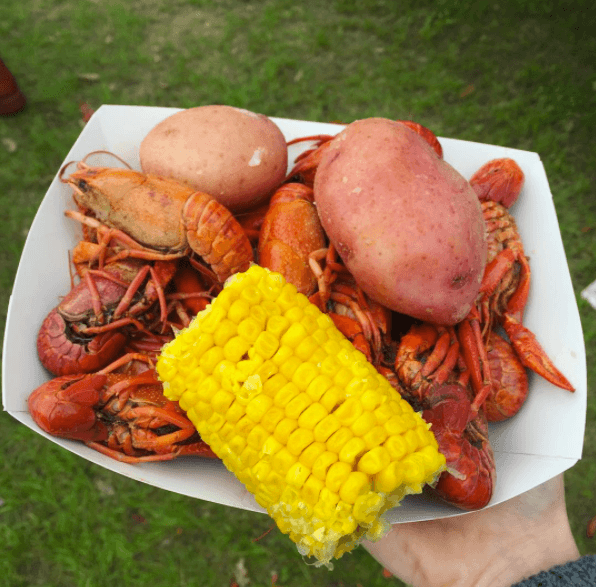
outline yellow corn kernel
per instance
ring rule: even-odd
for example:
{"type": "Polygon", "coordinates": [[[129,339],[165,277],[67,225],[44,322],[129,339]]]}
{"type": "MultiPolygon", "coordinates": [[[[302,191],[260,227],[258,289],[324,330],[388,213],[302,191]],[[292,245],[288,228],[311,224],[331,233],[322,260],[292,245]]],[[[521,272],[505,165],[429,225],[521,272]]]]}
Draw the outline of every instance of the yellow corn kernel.
{"type": "Polygon", "coordinates": [[[398,461],[392,461],[387,467],[374,476],[374,487],[375,491],[389,494],[397,489],[402,483],[404,476],[404,472],[398,461]]]}
{"type": "Polygon", "coordinates": [[[265,456],[271,457],[284,447],[283,445],[272,436],[268,436],[266,440],[262,444],[261,449],[261,453],[265,456]]]}
{"type": "Polygon", "coordinates": [[[228,445],[231,451],[233,451],[236,455],[240,455],[246,446],[246,437],[241,435],[237,434],[228,441],[228,445]]]}
{"type": "MultiPolygon", "coordinates": [[[[212,412],[210,416],[206,420],[208,424],[211,433],[219,431],[226,421],[224,416],[221,414],[216,412],[212,412]]],[[[202,416],[204,419],[204,414],[202,416]]]]}
{"type": "Polygon", "coordinates": [[[394,414],[394,412],[388,402],[384,402],[378,407],[374,411],[375,416],[377,421],[380,425],[384,425],[394,414]]]}
{"type": "Polygon", "coordinates": [[[353,437],[345,443],[339,452],[339,460],[347,463],[352,464],[362,455],[366,452],[366,445],[363,439],[359,437],[353,437]]]}
{"type": "Polygon", "coordinates": [[[367,388],[360,396],[360,401],[363,407],[367,411],[374,412],[374,410],[382,404],[384,395],[378,390],[378,380],[372,376],[371,378],[367,379],[367,388]]]}
{"type": "MultiPolygon", "coordinates": [[[[295,349],[295,354],[303,361],[308,361],[312,355],[317,349],[318,345],[312,336],[308,336],[302,340],[295,349]]],[[[304,326],[304,319],[301,324],[304,326]]]]}
{"type": "Polygon", "coordinates": [[[312,474],[316,477],[322,481],[326,481],[327,474],[330,466],[339,460],[337,454],[326,450],[317,458],[313,464],[312,469],[312,474]]]}
{"type": "Polygon", "coordinates": [[[342,389],[346,390],[350,385],[352,381],[353,376],[350,370],[344,367],[339,369],[335,374],[333,378],[335,385],[342,389]]]}
{"type": "Polygon", "coordinates": [[[303,450],[299,457],[300,462],[312,470],[314,463],[318,457],[326,451],[326,445],[323,443],[314,441],[303,450]]]}
{"type": "Polygon", "coordinates": [[[313,556],[323,565],[353,549],[363,537],[377,539],[388,528],[381,515],[408,493],[420,492],[424,483],[432,482],[445,467],[445,458],[439,453],[436,440],[429,427],[323,313],[278,274],[254,265],[248,270],[231,277],[213,303],[171,342],[165,345],[156,365],[167,397],[177,400],[206,442],[271,515],[281,531],[288,534],[302,554],[313,556]]]}
{"type": "Polygon", "coordinates": [[[401,435],[394,435],[385,440],[384,446],[389,453],[391,458],[397,461],[402,459],[407,453],[407,444],[404,439],[401,435]]]}
{"type": "Polygon", "coordinates": [[[339,370],[341,366],[335,357],[331,353],[321,362],[321,373],[332,379],[339,370]]]}
{"type": "Polygon", "coordinates": [[[205,402],[211,402],[212,398],[219,389],[220,387],[214,377],[210,376],[203,380],[197,391],[198,399],[205,402]]]}
{"type": "Polygon", "coordinates": [[[327,411],[320,403],[309,403],[307,408],[301,413],[298,419],[298,425],[302,428],[313,430],[318,423],[329,414],[327,411]]]}
{"type": "Polygon", "coordinates": [[[325,408],[328,412],[332,412],[340,403],[345,397],[340,388],[336,386],[333,386],[325,392],[319,401],[325,408]]]}
{"type": "Polygon", "coordinates": [[[246,355],[250,347],[250,343],[240,336],[234,336],[227,341],[223,348],[224,357],[229,361],[237,363],[246,355]]]}
{"type": "Polygon", "coordinates": [[[250,315],[250,305],[246,299],[236,299],[231,305],[227,313],[229,319],[236,324],[238,324],[250,315]]]}
{"type": "Polygon", "coordinates": [[[314,437],[316,441],[321,442],[326,442],[332,434],[334,434],[342,425],[334,414],[330,414],[324,417],[314,428],[314,437]]]}
{"type": "Polygon", "coordinates": [[[307,362],[300,364],[294,373],[292,380],[299,388],[300,390],[305,391],[307,390],[310,383],[314,380],[318,373],[318,370],[314,364],[307,362]]]}
{"type": "Polygon", "coordinates": [[[326,443],[327,449],[334,453],[338,454],[344,445],[354,436],[350,428],[342,427],[330,436],[326,443]]]}
{"type": "MultiPolygon", "coordinates": [[[[197,393],[194,391],[187,390],[179,398],[179,404],[182,409],[188,412],[200,400],[197,393]]],[[[170,397],[167,392],[164,385],[164,395],[169,398],[170,397]]]]}
{"type": "Polygon", "coordinates": [[[285,448],[282,448],[274,454],[271,460],[273,470],[277,471],[281,475],[285,476],[285,475],[290,468],[296,461],[296,457],[292,454],[285,448]]]}
{"type": "Polygon", "coordinates": [[[219,347],[223,347],[228,340],[237,334],[237,324],[228,319],[224,319],[226,320],[222,320],[221,324],[213,334],[213,344],[219,347]]]}
{"type": "Polygon", "coordinates": [[[290,380],[293,379],[294,374],[300,365],[302,365],[302,362],[297,356],[293,355],[283,362],[279,367],[280,372],[290,380]]]}
{"type": "Polygon", "coordinates": [[[246,413],[254,422],[260,422],[273,404],[273,400],[268,396],[262,393],[257,395],[256,395],[250,400],[246,406],[246,413]]]}
{"type": "Polygon", "coordinates": [[[244,435],[246,438],[256,423],[251,419],[248,416],[244,415],[236,422],[235,427],[237,433],[244,435]]]}
{"type": "Polygon", "coordinates": [[[218,347],[212,347],[206,351],[200,356],[199,363],[200,367],[207,373],[212,373],[215,367],[220,361],[224,359],[224,353],[222,348],[218,347]]]}
{"type": "Polygon", "coordinates": [[[285,410],[277,406],[271,406],[263,416],[261,420],[261,424],[268,432],[272,434],[275,429],[277,425],[285,416],[285,410]]]}
{"type": "Polygon", "coordinates": [[[280,442],[286,446],[290,435],[297,427],[297,423],[295,420],[287,418],[283,418],[278,424],[275,429],[274,433],[274,437],[280,442]]]}
{"type": "Polygon", "coordinates": [[[283,335],[282,334],[281,340],[281,344],[290,348],[295,349],[302,341],[307,335],[305,328],[298,322],[293,322],[283,335]]]}
{"type": "Polygon", "coordinates": [[[287,361],[295,355],[292,348],[284,345],[280,345],[278,349],[271,358],[273,362],[278,368],[283,365],[287,361]]]}
{"type": "Polygon", "coordinates": [[[297,461],[291,466],[286,475],[286,482],[295,487],[300,488],[304,483],[310,474],[310,470],[301,463],[302,462],[297,461]]]}
{"type": "Polygon", "coordinates": [[[307,387],[306,391],[313,401],[318,402],[325,392],[330,389],[333,384],[332,380],[328,377],[324,375],[317,375],[311,382],[307,387]]]}
{"type": "Polygon", "coordinates": [[[220,388],[213,395],[211,399],[211,405],[215,411],[221,414],[225,414],[231,405],[235,398],[234,394],[224,390],[220,388]]]}
{"type": "Polygon", "coordinates": [[[270,334],[275,337],[278,341],[290,326],[290,320],[286,317],[282,315],[276,315],[269,317],[266,327],[266,332],[270,334]]]}
{"type": "Polygon", "coordinates": [[[251,468],[255,466],[260,459],[259,454],[256,450],[250,447],[247,442],[247,445],[244,449],[240,455],[241,461],[246,464],[246,467],[251,468]]]}
{"type": "Polygon", "coordinates": [[[362,472],[358,471],[352,471],[348,476],[339,489],[339,495],[341,500],[352,505],[356,502],[357,498],[369,491],[371,485],[369,476],[362,472]]]}
{"type": "Polygon", "coordinates": [[[375,426],[368,432],[364,434],[363,439],[365,442],[368,449],[370,449],[380,445],[384,443],[388,436],[386,430],[381,426],[375,426]]]}
{"type": "Polygon", "coordinates": [[[363,411],[356,421],[352,423],[350,427],[353,432],[356,436],[364,436],[368,432],[374,428],[376,424],[376,418],[373,412],[367,411],[363,411]]]}
{"type": "Polygon", "coordinates": [[[396,416],[395,415],[390,417],[388,421],[383,424],[387,432],[391,436],[400,436],[408,429],[406,420],[402,419],[402,415],[396,416]]]}
{"type": "Polygon", "coordinates": [[[381,445],[366,452],[360,459],[358,463],[358,470],[370,475],[374,475],[389,466],[391,458],[387,449],[381,445]]]}
{"type": "Polygon", "coordinates": [[[264,359],[271,359],[279,350],[279,339],[269,332],[265,331],[261,331],[258,335],[256,339],[253,347],[256,353],[257,353],[264,359]]]}
{"type": "Polygon", "coordinates": [[[405,432],[402,437],[406,443],[406,449],[408,453],[415,452],[419,445],[419,438],[416,429],[410,429],[405,432]]]}
{"type": "Polygon", "coordinates": [[[257,305],[251,306],[249,318],[255,321],[258,326],[260,330],[264,329],[268,318],[268,314],[261,306],[257,305]]]}
{"type": "Polygon", "coordinates": [[[202,327],[201,329],[203,333],[213,334],[219,325],[225,317],[226,314],[224,309],[218,306],[212,304],[205,310],[207,310],[202,317],[202,327]]]}
{"type": "Polygon", "coordinates": [[[237,423],[245,414],[244,406],[240,403],[235,401],[230,407],[225,415],[227,421],[233,424],[237,423]]]}
{"type": "Polygon", "coordinates": [[[341,486],[345,482],[352,471],[352,467],[348,464],[340,461],[337,461],[330,466],[327,472],[325,483],[327,488],[334,493],[338,493],[341,486]]]}
{"type": "Polygon", "coordinates": [[[358,398],[348,397],[334,412],[335,417],[339,420],[342,425],[349,426],[354,423],[359,416],[363,413],[363,408],[358,398]]]}
{"type": "Polygon", "coordinates": [[[319,373],[321,362],[327,357],[327,353],[319,346],[314,352],[309,359],[309,362],[315,366],[319,373]]]}
{"type": "Polygon", "coordinates": [[[299,417],[307,407],[311,405],[311,400],[309,396],[305,393],[300,393],[286,404],[286,417],[293,419],[298,420],[299,417]]]}
{"type": "Polygon", "coordinates": [[[252,468],[252,476],[258,481],[262,483],[266,480],[269,475],[271,471],[271,467],[269,463],[265,460],[261,460],[252,468]]]}
{"type": "Polygon", "coordinates": [[[339,494],[330,491],[330,490],[323,486],[320,491],[318,501],[314,506],[314,514],[320,519],[327,520],[332,518],[335,512],[336,505],[339,501],[339,494]]]}
{"type": "Polygon", "coordinates": [[[253,429],[248,433],[247,440],[247,444],[252,448],[257,451],[261,450],[265,442],[269,437],[269,433],[261,426],[258,424],[253,427],[253,429]]]}
{"type": "Polygon", "coordinates": [[[278,391],[274,397],[274,404],[279,407],[285,407],[296,397],[300,394],[300,389],[291,381],[286,384],[278,391]]]}
{"type": "Polygon", "coordinates": [[[301,428],[297,428],[288,436],[287,446],[288,450],[293,454],[297,456],[301,454],[304,449],[314,441],[314,436],[311,430],[301,428]]]}
{"type": "Polygon", "coordinates": [[[274,398],[277,393],[289,382],[281,373],[276,373],[264,382],[263,387],[263,392],[269,396],[274,398]]]}
{"type": "Polygon", "coordinates": [[[324,487],[323,482],[312,475],[310,475],[303,484],[302,488],[303,490],[302,495],[307,504],[314,506],[317,504],[321,491],[324,487]]]}

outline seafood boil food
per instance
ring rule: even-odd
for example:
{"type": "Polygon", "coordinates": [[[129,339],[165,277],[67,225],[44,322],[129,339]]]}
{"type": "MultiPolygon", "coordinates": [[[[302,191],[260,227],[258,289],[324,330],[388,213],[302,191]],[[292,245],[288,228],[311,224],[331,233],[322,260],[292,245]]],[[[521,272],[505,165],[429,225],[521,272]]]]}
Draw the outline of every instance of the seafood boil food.
{"type": "Polygon", "coordinates": [[[37,344],[40,361],[55,378],[33,390],[28,410],[46,433],[83,442],[95,450],[127,463],[168,460],[186,455],[220,458],[304,551],[325,562],[352,548],[362,536],[377,537],[385,527],[382,514],[406,493],[419,492],[425,484],[446,502],[467,511],[488,505],[498,482],[488,423],[513,417],[523,406],[528,393],[527,368],[567,391],[574,389],[549,358],[523,320],[531,279],[530,265],[510,207],[522,193],[524,173],[512,159],[491,160],[467,181],[443,164],[441,144],[430,130],[410,121],[371,119],[350,124],[336,137],[321,135],[290,141],[278,156],[287,158],[287,146],[309,140],[314,146],[295,159],[294,167],[267,186],[264,200],[248,198],[231,210],[208,191],[198,191],[178,178],[116,167],[93,167],[93,153],[60,171],[60,179],[73,190],[74,205],[65,215],[83,230],[83,239],[69,252],[74,271],[71,288],[40,325],[37,344]],[[250,298],[252,278],[289,292],[277,302],[262,293],[250,298]],[[432,212],[408,204],[408,190],[432,194],[432,212]],[[390,271],[400,275],[391,301],[377,294],[390,271]],[[380,166],[382,143],[390,143],[398,163],[380,166]],[[407,277],[427,298],[408,299],[408,289],[398,290],[407,277]],[[425,270],[439,256],[443,280],[425,270]],[[377,151],[369,156],[353,154],[369,140],[377,151]],[[342,358],[340,375],[319,371],[342,358]],[[318,427],[321,421],[339,426],[326,437],[318,427]],[[214,333],[200,333],[209,320],[217,322],[214,333]],[[345,436],[335,452],[331,438],[339,432],[345,436]],[[225,308],[233,291],[243,303],[225,308]],[[416,244],[424,244],[424,262],[416,258],[416,244]],[[332,384],[308,387],[325,375],[332,384]],[[448,295],[453,290],[464,294],[454,302],[448,295]],[[197,380],[205,364],[207,384],[197,380]],[[267,472],[275,458],[276,480],[267,472]],[[412,311],[415,302],[430,312],[412,311]],[[372,234],[379,242],[364,242],[372,234]]]}

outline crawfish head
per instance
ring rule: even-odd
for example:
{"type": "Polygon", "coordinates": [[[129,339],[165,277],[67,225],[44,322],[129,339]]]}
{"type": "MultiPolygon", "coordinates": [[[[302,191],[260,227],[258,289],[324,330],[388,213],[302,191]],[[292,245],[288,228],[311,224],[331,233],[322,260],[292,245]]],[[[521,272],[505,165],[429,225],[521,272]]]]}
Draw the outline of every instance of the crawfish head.
{"type": "MultiPolygon", "coordinates": [[[[67,294],[59,305],[57,309],[60,315],[68,322],[90,322],[89,325],[93,325],[94,315],[93,293],[88,284],[84,279],[78,284],[67,294]]],[[[104,311],[109,308],[115,309],[128,288],[103,277],[94,277],[93,282],[96,289],[98,298],[104,311]]]]}
{"type": "Polygon", "coordinates": [[[76,440],[86,441],[98,441],[107,439],[107,429],[104,424],[97,419],[94,408],[99,403],[101,390],[107,380],[107,375],[71,375],[59,377],[43,384],[33,391],[28,399],[29,412],[38,426],[48,433],[54,436],[76,440]]]}
{"type": "Polygon", "coordinates": [[[93,372],[103,367],[115,359],[127,341],[127,337],[120,331],[109,331],[92,337],[76,334],[55,308],[45,319],[38,333],[37,344],[38,355],[44,367],[57,376],[70,375],[93,372]]]}
{"type": "Polygon", "coordinates": [[[470,510],[480,509],[489,503],[495,484],[496,472],[492,448],[488,439],[488,426],[483,412],[477,413],[473,410],[468,390],[460,384],[445,384],[431,388],[425,399],[422,417],[431,425],[439,446],[439,451],[446,457],[447,471],[442,474],[434,490],[441,497],[461,509],[470,510]]]}
{"type": "Polygon", "coordinates": [[[174,181],[144,174],[130,169],[99,167],[92,167],[85,164],[79,164],[79,168],[62,181],[69,184],[73,188],[74,198],[80,208],[91,212],[94,217],[111,227],[121,230],[142,244],[158,250],[171,251],[185,250],[187,244],[180,220],[180,213],[185,202],[195,190],[174,181]]]}

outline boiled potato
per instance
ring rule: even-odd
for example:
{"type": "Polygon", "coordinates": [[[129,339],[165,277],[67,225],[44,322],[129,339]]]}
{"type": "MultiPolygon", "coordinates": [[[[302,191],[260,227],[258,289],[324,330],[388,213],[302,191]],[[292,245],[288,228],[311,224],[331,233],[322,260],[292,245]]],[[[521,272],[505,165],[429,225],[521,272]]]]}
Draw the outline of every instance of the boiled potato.
{"type": "Polygon", "coordinates": [[[314,196],[322,224],[345,264],[363,290],[374,300],[393,310],[423,320],[446,325],[455,324],[467,315],[479,290],[487,255],[485,227],[478,198],[465,178],[438,156],[425,140],[405,125],[384,118],[369,118],[352,123],[336,136],[323,156],[315,176],[314,196]]]}
{"type": "Polygon", "coordinates": [[[242,109],[223,105],[209,105],[182,110],[165,119],[151,130],[140,145],[140,161],[143,172],[171,178],[210,195],[233,212],[252,208],[260,204],[282,183],[287,171],[287,146],[282,132],[272,120],[265,116],[242,109]]]}

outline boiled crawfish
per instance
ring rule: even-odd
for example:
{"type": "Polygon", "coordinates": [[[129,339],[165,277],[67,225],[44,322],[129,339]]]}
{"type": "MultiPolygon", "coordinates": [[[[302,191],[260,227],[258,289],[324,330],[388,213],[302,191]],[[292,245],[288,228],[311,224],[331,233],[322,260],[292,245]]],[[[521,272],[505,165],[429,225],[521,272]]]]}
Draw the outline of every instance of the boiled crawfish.
{"type": "Polygon", "coordinates": [[[111,263],[102,270],[87,270],[82,279],[47,316],[40,328],[37,340],[38,355],[43,365],[54,375],[62,375],[93,372],[105,366],[115,359],[123,348],[128,338],[126,327],[130,325],[136,329],[142,330],[161,315],[161,322],[165,323],[167,312],[164,288],[176,272],[176,265],[171,262],[158,261],[153,265],[139,263],[134,261],[111,263]]]}
{"type": "Polygon", "coordinates": [[[85,161],[89,155],[78,164],[78,170],[63,178],[69,163],[60,170],[59,178],[73,188],[75,201],[81,211],[67,211],[65,215],[79,221],[96,232],[98,242],[105,248],[115,243],[122,251],[110,260],[133,257],[149,260],[169,260],[182,257],[192,250],[209,266],[221,284],[233,273],[246,270],[253,260],[252,247],[243,229],[229,211],[212,197],[172,180],[146,174],[130,169],[99,167],[91,167],[85,161]]]}
{"type": "Polygon", "coordinates": [[[434,489],[441,498],[462,509],[469,510],[480,509],[488,504],[492,496],[496,479],[496,470],[492,448],[489,441],[487,420],[481,403],[473,395],[468,386],[469,374],[461,358],[459,344],[454,329],[441,327],[426,323],[413,325],[406,335],[401,339],[396,356],[395,371],[398,381],[393,385],[416,410],[421,410],[424,419],[431,425],[441,453],[446,457],[447,469],[440,477],[434,489]]]}
{"type": "Polygon", "coordinates": [[[522,364],[555,385],[572,392],[575,388],[554,365],[536,339],[535,335],[523,325],[523,315],[529,292],[531,271],[515,221],[505,206],[491,198],[510,204],[515,202],[523,185],[523,175],[516,163],[506,159],[491,161],[480,169],[471,180],[473,188],[485,198],[481,203],[487,230],[488,254],[487,263],[477,300],[469,315],[458,327],[458,333],[476,392],[486,394],[491,385],[488,367],[488,358],[484,350],[490,333],[499,324],[505,331],[522,364]]]}
{"type": "Polygon", "coordinates": [[[287,281],[295,285],[299,292],[308,296],[313,294],[317,286],[317,281],[309,264],[310,254],[323,248],[326,243],[326,238],[315,207],[313,192],[311,188],[299,183],[288,183],[283,185],[273,194],[263,221],[258,242],[258,261],[260,265],[282,274],[287,281]]]}
{"type": "Polygon", "coordinates": [[[166,399],[161,385],[154,370],[147,365],[151,362],[146,355],[132,354],[121,358],[106,368],[93,374],[81,374],[61,376],[45,383],[32,392],[28,399],[29,410],[35,422],[46,432],[57,437],[83,441],[87,446],[121,462],[132,463],[170,460],[179,456],[188,455],[217,458],[198,435],[194,426],[175,402],[166,399]]]}

